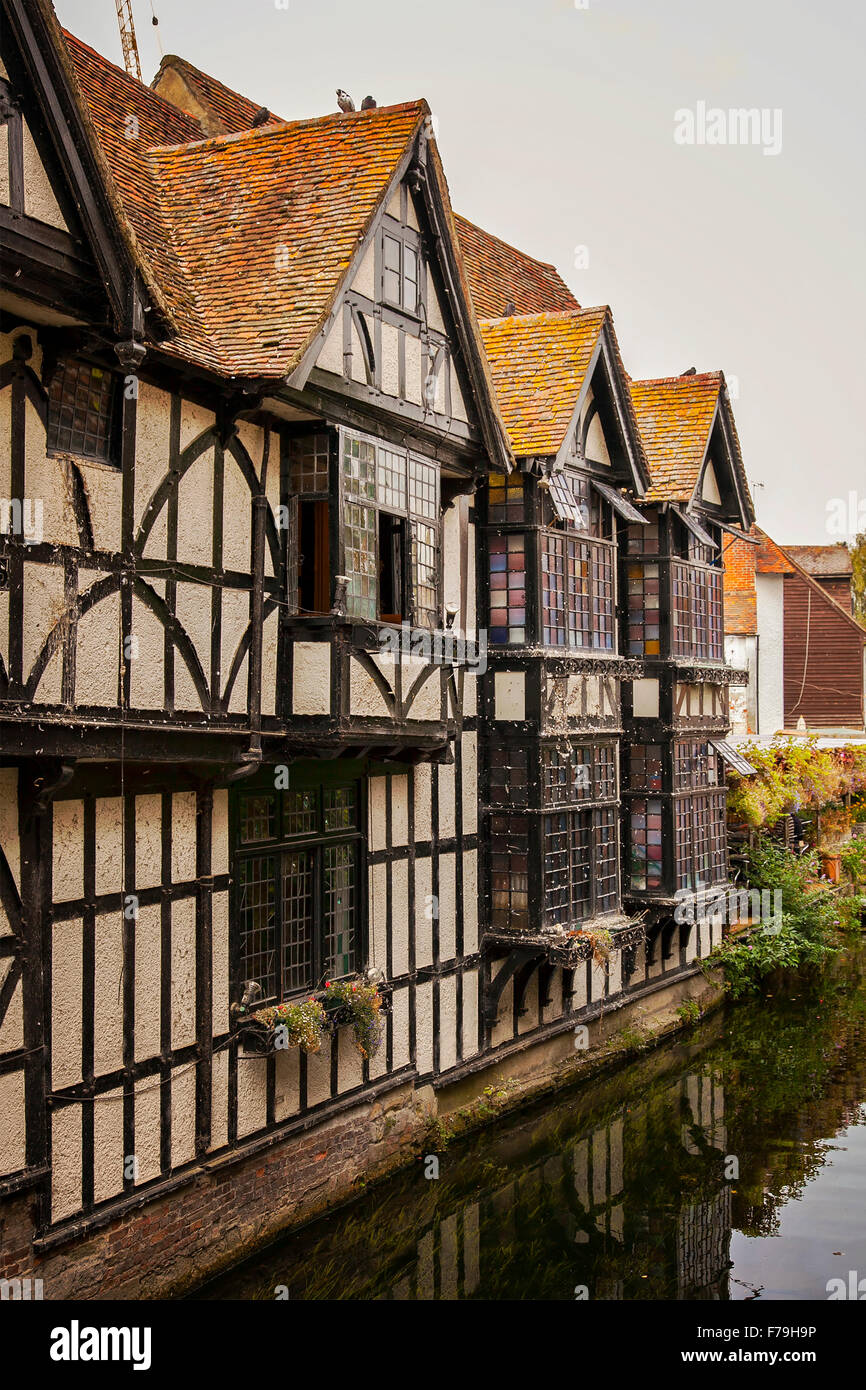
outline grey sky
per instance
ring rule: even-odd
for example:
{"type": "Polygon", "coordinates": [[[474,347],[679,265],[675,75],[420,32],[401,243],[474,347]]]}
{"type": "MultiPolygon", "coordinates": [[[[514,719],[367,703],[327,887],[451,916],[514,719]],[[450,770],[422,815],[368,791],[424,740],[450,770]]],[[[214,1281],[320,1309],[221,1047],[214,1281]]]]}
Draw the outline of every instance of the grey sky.
{"type": "MultiPolygon", "coordinates": [[[[721,367],[739,385],[734,410],[761,523],[782,543],[829,541],[826,504],[855,490],[866,511],[866,449],[860,417],[866,310],[864,170],[866,7],[854,0],[729,0],[724,6],[704,0],[589,0],[579,9],[572,0],[445,0],[413,5],[390,0],[279,0],[153,0],[165,52],[175,52],[288,119],[334,111],[337,85],[359,100],[369,92],[382,104],[425,96],[438,120],[439,141],[455,209],[521,248],[557,265],[583,305],[611,304],[626,367],[637,378],[721,367]],[[673,113],[702,101],[709,107],[782,109],[782,151],[774,157],[755,145],[677,145],[673,113]],[[575,248],[586,246],[589,264],[575,268],[575,248]]],[[[116,62],[122,61],[113,0],[54,0],[61,23],[116,62]]],[[[160,58],[149,0],[132,0],[145,78],[151,79],[160,58]]]]}

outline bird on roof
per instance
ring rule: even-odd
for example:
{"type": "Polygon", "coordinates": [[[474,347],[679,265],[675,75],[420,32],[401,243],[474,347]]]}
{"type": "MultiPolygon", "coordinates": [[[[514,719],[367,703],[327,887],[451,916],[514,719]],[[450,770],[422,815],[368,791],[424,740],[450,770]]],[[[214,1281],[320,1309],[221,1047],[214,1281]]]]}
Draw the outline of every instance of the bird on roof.
{"type": "Polygon", "coordinates": [[[342,112],[346,113],[355,111],[355,105],[353,100],[349,94],[342,89],[337,88],[336,93],[339,108],[342,112]]]}
{"type": "Polygon", "coordinates": [[[361,106],[361,111],[377,108],[377,101],[371,95],[367,95],[362,101],[361,106]]]}
{"type": "Polygon", "coordinates": [[[266,107],[262,107],[254,114],[252,121],[252,128],[257,128],[265,124],[270,118],[270,110],[266,107]]]}
{"type": "Polygon", "coordinates": [[[696,367],[692,366],[680,374],[682,377],[686,377],[696,375],[696,367]]]}

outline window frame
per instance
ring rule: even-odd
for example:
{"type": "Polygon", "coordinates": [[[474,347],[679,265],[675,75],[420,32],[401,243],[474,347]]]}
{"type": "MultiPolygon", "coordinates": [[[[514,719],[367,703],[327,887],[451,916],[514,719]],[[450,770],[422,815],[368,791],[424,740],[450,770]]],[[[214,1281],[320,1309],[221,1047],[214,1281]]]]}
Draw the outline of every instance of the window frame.
{"type": "Polygon", "coordinates": [[[275,789],[272,768],[265,776],[231,789],[230,820],[231,851],[230,940],[232,989],[239,995],[247,979],[258,978],[264,992],[263,1005],[308,997],[322,989],[327,978],[347,978],[362,968],[367,949],[367,828],[366,775],[359,764],[348,761],[344,768],[298,772],[292,764],[287,790],[275,789]],[[354,882],[352,964],[344,974],[329,973],[332,963],[326,959],[328,924],[324,906],[327,887],[326,849],[353,848],[354,882]],[[309,911],[310,947],[304,984],[287,985],[289,965],[285,957],[291,942],[286,934],[286,859],[297,853],[307,853],[313,861],[309,911]],[[272,860],[270,914],[267,944],[254,952],[245,948],[243,863],[272,860]],[[273,798],[275,820],[274,833],[267,837],[241,841],[244,799],[273,798]],[[312,791],[316,796],[317,828],[292,834],[285,830],[285,797],[312,791]],[[353,788],[356,811],[355,826],[324,830],[325,792],[353,788]],[[249,973],[256,956],[272,959],[264,979],[249,973]],[[268,992],[272,978],[277,992],[268,992]]]}
{"type": "Polygon", "coordinates": [[[340,483],[339,524],[341,571],[348,577],[347,605],[350,616],[360,621],[385,622],[394,620],[382,617],[380,585],[380,518],[383,514],[403,519],[406,524],[404,589],[406,610],[401,620],[432,632],[442,626],[442,533],[441,470],[438,462],[411,448],[397,445],[360,431],[341,428],[339,434],[339,468],[340,483]],[[375,523],[364,531],[372,536],[372,544],[358,555],[372,561],[372,573],[366,575],[350,565],[347,540],[353,527],[359,530],[365,513],[373,516],[375,523]],[[373,457],[362,462],[367,475],[354,487],[346,471],[347,447],[352,441],[373,450],[373,457]],[[358,578],[372,579],[372,595],[353,594],[352,583],[358,578]],[[353,599],[374,600],[376,613],[353,610],[353,599]],[[395,473],[394,460],[402,461],[402,479],[395,473]],[[420,554],[422,547],[428,548],[422,569],[420,554]],[[351,508],[359,509],[357,521],[352,518],[351,508]],[[381,492],[392,495],[383,499],[381,492]]]}
{"type": "Polygon", "coordinates": [[[383,220],[378,241],[378,252],[379,266],[378,287],[380,303],[385,307],[419,322],[426,316],[426,285],[420,236],[411,226],[383,220]],[[388,266],[386,246],[389,241],[398,246],[398,267],[388,266]],[[399,282],[399,299],[391,298],[387,291],[388,275],[397,275],[399,282]],[[415,280],[406,273],[407,250],[415,259],[415,280]],[[409,306],[405,301],[406,285],[415,284],[415,302],[409,306]]]}
{"type": "MultiPolygon", "coordinates": [[[[46,455],[54,457],[71,457],[119,471],[122,466],[123,378],[120,373],[101,363],[82,355],[67,353],[58,356],[46,373],[45,385],[47,396],[46,437],[46,455]],[[60,443],[52,436],[63,427],[57,418],[58,409],[74,409],[74,405],[65,407],[54,402],[53,396],[71,366],[101,373],[108,379],[108,424],[104,433],[105,443],[104,453],[75,447],[72,442],[66,445],[60,443]]],[[[76,392],[80,387],[80,382],[76,382],[76,392]]]]}
{"type": "Polygon", "coordinates": [[[621,910],[622,897],[619,762],[618,740],[614,738],[567,737],[570,747],[569,764],[575,767],[574,754],[581,753],[580,766],[592,768],[588,795],[573,794],[580,789],[577,782],[565,791],[573,793],[566,799],[549,799],[552,783],[550,774],[563,772],[562,739],[542,740],[540,760],[542,815],[540,830],[540,883],[541,917],[545,925],[572,926],[614,915],[621,910]],[[574,848],[576,836],[584,836],[589,851],[584,861],[587,872],[586,912],[576,920],[572,914],[579,897],[576,893],[574,848]],[[558,870],[550,864],[551,855],[563,852],[549,847],[552,837],[566,835],[568,847],[566,863],[558,870]],[[565,869],[567,881],[558,885],[549,881],[553,874],[565,869]],[[613,886],[602,894],[601,883],[603,863],[607,870],[605,877],[613,886]],[[554,893],[565,893],[565,902],[558,904],[551,902],[554,893]],[[559,767],[553,765],[553,754],[558,757],[559,767]],[[564,922],[559,914],[564,908],[567,914],[564,922]]]}

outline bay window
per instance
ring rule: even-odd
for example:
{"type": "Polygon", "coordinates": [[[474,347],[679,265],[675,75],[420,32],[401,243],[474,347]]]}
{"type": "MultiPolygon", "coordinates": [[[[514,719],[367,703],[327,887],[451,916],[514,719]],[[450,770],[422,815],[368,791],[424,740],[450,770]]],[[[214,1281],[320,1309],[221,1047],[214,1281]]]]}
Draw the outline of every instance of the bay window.
{"type": "Polygon", "coordinates": [[[347,577],[347,610],[353,617],[399,623],[406,621],[432,630],[439,622],[439,543],[440,479],[436,463],[372,438],[344,431],[341,438],[343,572],[347,577]]]}

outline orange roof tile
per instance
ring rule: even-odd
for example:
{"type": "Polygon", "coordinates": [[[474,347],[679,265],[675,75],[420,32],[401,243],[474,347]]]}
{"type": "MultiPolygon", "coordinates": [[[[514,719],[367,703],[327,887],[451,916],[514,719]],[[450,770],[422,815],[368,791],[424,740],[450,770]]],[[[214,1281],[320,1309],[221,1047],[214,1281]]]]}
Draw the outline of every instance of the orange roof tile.
{"type": "Polygon", "coordinates": [[[734,465],[748,513],[753,518],[754,511],[734,417],[727,395],[723,372],[716,371],[659,379],[630,382],[630,389],[652,477],[645,501],[689,502],[693,496],[708,447],[718,403],[725,411],[733,442],[734,465]]]}
{"type": "Polygon", "coordinates": [[[64,36],[99,139],[142,251],[165,295],[179,333],[166,350],[228,376],[283,377],[292,370],[333,303],[345,273],[403,157],[430,110],[423,101],[264,127],[202,141],[194,119],[72,37],[64,36]],[[129,116],[139,123],[129,139],[129,116]]]}
{"type": "Polygon", "coordinates": [[[652,482],[646,501],[689,501],[692,497],[707,450],[723,378],[719,371],[682,377],[630,382],[630,389],[652,476],[652,482]]]}
{"type": "Polygon", "coordinates": [[[794,564],[782,549],[759,527],[755,526],[752,533],[759,539],[760,543],[756,550],[756,569],[758,573],[794,574],[796,572],[794,564]]]}
{"type": "MultiPolygon", "coordinates": [[[[196,144],[151,150],[147,156],[187,281],[192,285],[219,367],[236,375],[287,376],[332,305],[343,278],[403,156],[429,112],[426,103],[418,102],[344,116],[342,112],[313,120],[274,126],[196,144]]],[[[194,341],[179,346],[194,350],[194,341]]]]}
{"type": "Polygon", "coordinates": [[[510,301],[519,315],[572,310],[581,307],[553,265],[536,260],[455,213],[454,219],[474,307],[479,318],[496,318],[502,316],[510,301]]]}
{"type": "MultiPolygon", "coordinates": [[[[262,108],[262,104],[252,101],[177,55],[165,55],[162,60],[150,87],[158,91],[161,83],[169,72],[176,71],[188,85],[200,102],[213,115],[221,133],[237,133],[251,128],[254,118],[262,108]]],[[[270,113],[266,124],[283,124],[283,118],[270,113]]],[[[218,132],[200,130],[199,135],[218,132]]],[[[195,119],[194,112],[189,112],[190,116],[195,119]]]]}
{"type": "Polygon", "coordinates": [[[562,444],[604,324],[611,317],[606,307],[565,312],[522,315],[480,321],[481,332],[501,411],[515,456],[555,455],[562,444]]]}

